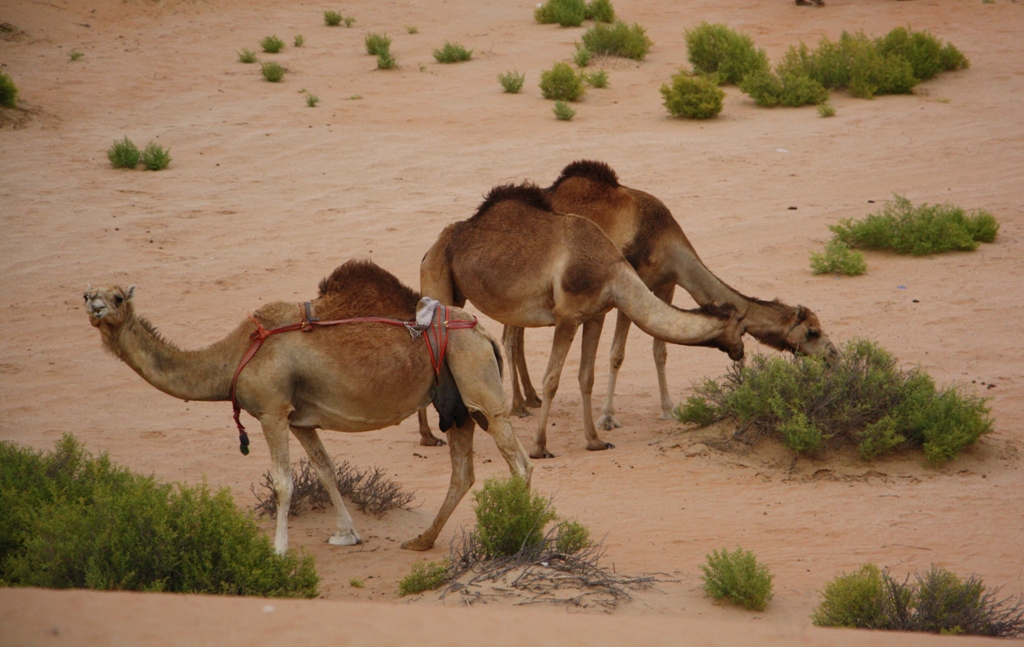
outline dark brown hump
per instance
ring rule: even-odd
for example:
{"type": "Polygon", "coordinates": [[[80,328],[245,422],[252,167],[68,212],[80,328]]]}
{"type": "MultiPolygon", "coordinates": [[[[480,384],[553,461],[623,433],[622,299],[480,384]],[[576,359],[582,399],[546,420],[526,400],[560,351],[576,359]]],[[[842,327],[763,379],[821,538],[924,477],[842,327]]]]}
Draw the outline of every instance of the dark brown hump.
{"type": "Polygon", "coordinates": [[[607,164],[603,162],[590,160],[579,160],[571,163],[564,168],[558,179],[546,191],[553,191],[565,180],[576,177],[585,178],[615,188],[620,187],[616,172],[607,164]]]}
{"type": "Polygon", "coordinates": [[[407,318],[413,317],[420,295],[402,283],[392,274],[369,260],[350,260],[334,270],[330,276],[322,280],[319,286],[320,299],[317,305],[317,315],[321,318],[339,318],[361,316],[377,316],[407,318]]]}
{"type": "Polygon", "coordinates": [[[473,216],[474,218],[484,213],[498,203],[505,201],[514,201],[546,211],[553,211],[549,200],[539,187],[529,182],[525,182],[519,185],[509,184],[498,185],[492,188],[473,216]]]}

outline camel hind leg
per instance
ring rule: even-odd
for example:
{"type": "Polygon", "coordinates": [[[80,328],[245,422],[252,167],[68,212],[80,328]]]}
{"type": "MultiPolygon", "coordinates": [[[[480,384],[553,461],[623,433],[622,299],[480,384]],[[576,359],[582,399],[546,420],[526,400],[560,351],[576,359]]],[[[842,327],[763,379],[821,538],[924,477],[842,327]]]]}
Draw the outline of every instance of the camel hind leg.
{"type": "Polygon", "coordinates": [[[337,470],[332,460],[327,453],[318,434],[314,428],[304,428],[292,427],[291,431],[301,443],[307,454],[318,476],[328,493],[337,513],[337,530],[328,540],[329,544],[345,546],[360,544],[362,540],[355,529],[352,519],[342,499],[337,482],[337,470]]]}

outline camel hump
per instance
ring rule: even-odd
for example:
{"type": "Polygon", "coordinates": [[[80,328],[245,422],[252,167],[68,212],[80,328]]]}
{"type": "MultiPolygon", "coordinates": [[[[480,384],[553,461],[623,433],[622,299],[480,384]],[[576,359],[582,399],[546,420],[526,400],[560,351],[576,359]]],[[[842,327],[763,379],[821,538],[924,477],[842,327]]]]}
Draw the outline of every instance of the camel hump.
{"type": "Polygon", "coordinates": [[[545,211],[553,211],[550,201],[540,188],[528,181],[518,185],[512,184],[499,185],[492,188],[479,207],[473,217],[474,218],[486,212],[497,204],[506,201],[516,202],[545,211]]]}
{"type": "Polygon", "coordinates": [[[420,295],[405,285],[396,277],[370,260],[353,260],[342,264],[320,283],[317,313],[320,318],[334,318],[358,316],[378,316],[408,318],[414,316],[420,295]]]}
{"type": "Polygon", "coordinates": [[[564,168],[558,178],[548,190],[553,191],[563,182],[571,178],[583,178],[615,188],[620,187],[616,172],[607,163],[591,160],[579,160],[571,163],[564,168]]]}

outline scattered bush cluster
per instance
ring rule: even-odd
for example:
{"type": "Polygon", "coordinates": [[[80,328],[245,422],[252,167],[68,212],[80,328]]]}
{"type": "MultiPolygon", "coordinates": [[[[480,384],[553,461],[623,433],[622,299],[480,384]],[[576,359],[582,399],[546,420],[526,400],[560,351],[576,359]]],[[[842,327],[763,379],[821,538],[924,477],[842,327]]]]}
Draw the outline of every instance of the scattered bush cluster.
{"type": "Polygon", "coordinates": [[[914,573],[914,583],[908,577],[902,583],[873,564],[865,564],[859,571],[841,576],[828,583],[820,595],[821,601],[811,617],[815,625],[824,626],[1005,637],[1018,637],[1024,635],[1024,599],[997,599],[998,590],[987,589],[979,578],[973,575],[964,580],[948,570],[934,567],[924,573],[914,573]]]}
{"type": "Polygon", "coordinates": [[[564,62],[560,62],[555,64],[551,70],[542,71],[539,86],[545,99],[565,101],[577,101],[585,94],[585,90],[582,78],[571,66],[564,62]]]}
{"type": "Polygon", "coordinates": [[[93,457],[70,435],[65,435],[52,452],[37,452],[2,441],[0,447],[0,557],[0,585],[226,594],[261,596],[316,597],[318,581],[311,556],[278,555],[251,517],[236,508],[227,489],[212,494],[205,485],[193,486],[163,484],[112,465],[107,456],[93,457]]]}
{"type": "Polygon", "coordinates": [[[16,86],[10,76],[4,72],[0,71],[0,105],[10,108],[16,107],[16,102],[18,91],[16,86]]]}
{"type": "Polygon", "coordinates": [[[612,25],[598,23],[581,36],[584,48],[594,54],[618,56],[635,60],[643,60],[653,43],[646,33],[643,27],[636,23],[629,25],[622,21],[617,21],[612,25]]]}
{"type": "Polygon", "coordinates": [[[829,364],[819,357],[796,357],[790,360],[775,356],[754,355],[746,366],[734,366],[720,384],[712,379],[695,386],[695,394],[675,411],[679,420],[704,426],[728,418],[738,425],[736,436],[752,440],[763,434],[780,438],[788,448],[807,455],[826,445],[844,443],[856,445],[865,460],[910,446],[922,446],[928,463],[938,463],[952,459],[962,450],[991,431],[992,423],[985,399],[953,389],[938,390],[930,376],[919,370],[904,371],[897,368],[895,358],[876,344],[865,340],[853,340],[844,347],[840,358],[829,364]]]}
{"type": "Polygon", "coordinates": [[[170,152],[154,142],[150,142],[141,153],[136,145],[126,136],[121,140],[116,140],[107,152],[108,158],[114,168],[124,168],[133,169],[142,163],[146,169],[155,171],[165,169],[171,161],[170,152]]]}
{"type": "Polygon", "coordinates": [[[749,74],[768,71],[769,65],[765,50],[755,48],[749,35],[735,31],[722,24],[710,24],[704,21],[700,26],[685,32],[689,60],[698,74],[716,75],[720,83],[737,84],[749,74]]]}
{"type": "Polygon", "coordinates": [[[772,582],[773,576],[767,567],[759,563],[753,553],[738,548],[732,553],[725,549],[720,553],[716,550],[706,556],[707,564],[700,566],[703,572],[704,588],[707,595],[717,600],[728,600],[749,610],[763,611],[774,595],[772,582]]]}
{"type": "Polygon", "coordinates": [[[823,253],[811,253],[810,262],[813,273],[817,275],[824,274],[831,274],[855,276],[865,274],[867,267],[863,254],[850,248],[847,244],[835,239],[828,242],[823,253]]]}
{"type": "Polygon", "coordinates": [[[534,19],[540,24],[551,24],[556,23],[564,27],[577,26],[581,25],[584,20],[594,20],[598,22],[610,23],[614,20],[615,12],[610,0],[593,0],[587,3],[582,0],[547,0],[549,1],[537,7],[534,12],[534,19]]]}
{"type": "Polygon", "coordinates": [[[718,115],[722,109],[724,98],[724,93],[713,78],[705,76],[692,76],[684,71],[673,76],[671,85],[663,84],[660,91],[663,96],[663,103],[671,115],[675,117],[684,117],[694,119],[707,119],[718,115]]]}
{"type": "Polygon", "coordinates": [[[437,62],[447,64],[471,60],[472,50],[468,50],[460,44],[446,41],[444,46],[433,50],[433,56],[437,62]]]}
{"type": "Polygon", "coordinates": [[[339,12],[331,10],[324,11],[324,21],[326,26],[338,26],[341,22],[345,23],[346,27],[350,27],[356,20],[352,17],[345,17],[339,12]]]}
{"type": "Polygon", "coordinates": [[[390,50],[391,38],[385,33],[374,33],[372,32],[365,35],[364,42],[367,53],[377,57],[377,65],[378,69],[394,69],[397,65],[397,59],[390,50]]]}

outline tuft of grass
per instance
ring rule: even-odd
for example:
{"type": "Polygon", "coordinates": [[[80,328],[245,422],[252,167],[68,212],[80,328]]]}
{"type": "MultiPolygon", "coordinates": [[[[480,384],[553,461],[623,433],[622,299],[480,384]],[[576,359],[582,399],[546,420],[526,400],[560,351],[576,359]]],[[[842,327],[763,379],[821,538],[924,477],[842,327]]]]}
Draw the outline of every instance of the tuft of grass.
{"type": "Polygon", "coordinates": [[[411,572],[400,581],[399,588],[401,596],[418,593],[437,588],[448,581],[449,562],[447,559],[440,562],[419,562],[413,565],[411,572]]]}
{"type": "Polygon", "coordinates": [[[663,84],[660,91],[663,96],[663,104],[673,117],[683,117],[695,119],[706,119],[714,117],[721,112],[724,99],[724,93],[718,86],[717,82],[710,77],[698,76],[692,76],[685,72],[681,72],[672,77],[672,85],[663,84]]]}
{"type": "Polygon", "coordinates": [[[275,83],[280,82],[283,78],[285,70],[278,62],[263,62],[261,65],[261,71],[263,76],[267,81],[275,83]]]}
{"type": "Polygon", "coordinates": [[[326,10],[323,15],[325,25],[330,26],[339,26],[343,19],[343,15],[339,12],[331,10],[326,10]]]}
{"type": "Polygon", "coordinates": [[[556,23],[564,27],[580,26],[586,18],[586,5],[584,0],[549,0],[536,8],[534,12],[534,18],[537,23],[544,24],[552,24],[556,23]]]}
{"type": "Polygon", "coordinates": [[[813,273],[817,275],[829,274],[856,276],[864,274],[867,268],[863,254],[858,251],[850,249],[850,247],[841,241],[835,239],[828,242],[823,253],[811,253],[810,258],[810,263],[813,273]]]}
{"type": "Polygon", "coordinates": [[[349,581],[350,586],[354,588],[365,588],[365,581],[361,578],[351,578],[349,581]]]}
{"type": "Polygon", "coordinates": [[[545,526],[556,518],[555,511],[551,507],[549,501],[537,494],[533,493],[525,481],[519,478],[512,477],[507,479],[487,479],[480,491],[473,493],[475,515],[477,519],[476,534],[484,554],[489,558],[513,555],[527,548],[543,543],[545,526]]]}
{"type": "Polygon", "coordinates": [[[355,21],[356,21],[354,17],[353,17],[348,16],[344,18],[345,27],[350,28],[355,21]]]}
{"type": "Polygon", "coordinates": [[[364,41],[366,52],[371,55],[377,56],[382,52],[389,50],[392,40],[386,33],[377,33],[371,32],[366,34],[364,41]]]}
{"type": "Polygon", "coordinates": [[[764,49],[755,48],[750,35],[732,30],[724,24],[711,24],[703,22],[699,26],[691,30],[686,30],[684,34],[688,49],[688,56],[695,72],[706,75],[716,74],[720,83],[738,84],[749,74],[769,71],[769,65],[767,55],[764,49]]]}
{"type": "Polygon", "coordinates": [[[592,0],[586,4],[585,11],[585,19],[591,20],[602,23],[612,23],[615,19],[615,13],[614,8],[610,0],[592,0]]]}
{"type": "Polygon", "coordinates": [[[126,168],[133,169],[139,164],[141,157],[141,153],[135,144],[126,136],[121,140],[115,140],[112,146],[108,149],[107,154],[109,160],[114,168],[126,168]]]}
{"type": "Polygon", "coordinates": [[[385,70],[389,69],[393,69],[397,67],[397,58],[394,54],[393,55],[388,47],[378,52],[377,57],[377,68],[385,70]]]}
{"type": "Polygon", "coordinates": [[[293,43],[295,47],[299,47],[303,46],[304,42],[304,37],[300,34],[296,34],[293,39],[293,43]]]}
{"type": "Polygon", "coordinates": [[[581,68],[585,67],[590,63],[592,56],[591,52],[586,48],[578,46],[573,56],[573,60],[576,65],[581,68]]]}
{"type": "Polygon", "coordinates": [[[608,74],[606,70],[599,70],[592,73],[582,75],[585,81],[585,82],[593,87],[600,89],[606,88],[608,84],[608,74]]]}
{"type": "Polygon", "coordinates": [[[789,360],[776,356],[754,355],[744,367],[732,367],[720,383],[710,379],[695,386],[694,394],[674,412],[678,420],[703,426],[726,419],[737,424],[736,437],[752,441],[764,435],[780,439],[792,451],[808,455],[827,445],[855,445],[865,461],[908,447],[922,447],[927,462],[935,464],[950,460],[993,428],[986,399],[961,392],[957,388],[937,389],[932,378],[921,370],[899,370],[894,357],[875,343],[863,339],[849,341],[838,358],[827,364],[823,358],[799,356],[789,360]]]}
{"type": "Polygon", "coordinates": [[[269,53],[278,53],[283,49],[285,44],[283,40],[274,35],[267,36],[261,40],[260,44],[264,52],[269,53]]]}
{"type": "Polygon", "coordinates": [[[37,452],[0,441],[0,548],[0,583],[6,586],[33,586],[51,588],[79,588],[286,597],[317,597],[318,579],[311,556],[277,555],[268,538],[260,532],[253,518],[236,507],[227,488],[212,493],[205,484],[194,486],[166,484],[113,465],[107,456],[93,457],[71,436],[66,434],[51,452],[37,452]]]}
{"type": "Polygon", "coordinates": [[[460,44],[446,41],[444,46],[433,50],[433,56],[437,62],[447,64],[467,61],[471,59],[473,50],[468,50],[460,44]]]}
{"type": "Polygon", "coordinates": [[[583,34],[581,38],[585,48],[594,54],[618,56],[635,60],[643,60],[653,43],[646,33],[643,27],[636,23],[629,25],[622,21],[616,21],[612,26],[600,22],[583,34]]]}
{"type": "Polygon", "coordinates": [[[558,524],[555,537],[555,549],[560,553],[568,555],[574,555],[584,550],[592,545],[590,530],[582,524],[576,521],[564,521],[558,524]]]}
{"type": "Polygon", "coordinates": [[[1024,597],[999,599],[997,590],[987,589],[981,579],[973,575],[964,579],[945,569],[933,567],[925,573],[915,572],[913,583],[909,576],[901,582],[873,564],[866,564],[856,573],[841,575],[827,584],[820,595],[820,602],[811,616],[814,624],[819,626],[842,627],[1001,637],[1024,637],[1024,597]]]}
{"type": "Polygon", "coordinates": [[[168,166],[172,159],[170,156],[169,151],[154,142],[150,142],[143,151],[141,155],[141,161],[145,168],[152,171],[163,170],[168,166]]]}
{"type": "Polygon", "coordinates": [[[419,33],[418,27],[414,26],[406,26],[407,33],[411,35],[414,35],[419,33]]]}
{"type": "Polygon", "coordinates": [[[835,116],[836,112],[835,107],[830,104],[827,101],[818,105],[817,111],[821,117],[826,118],[835,116]]]}
{"type": "Polygon", "coordinates": [[[894,195],[894,200],[884,206],[880,213],[868,215],[864,220],[846,219],[830,227],[835,239],[853,248],[889,250],[904,254],[922,255],[952,251],[973,251],[981,242],[990,243],[994,241],[1000,226],[992,214],[982,210],[967,213],[962,208],[952,205],[927,205],[915,206],[903,196],[894,195]]]}
{"type": "Polygon", "coordinates": [[[77,61],[85,55],[77,50],[72,50],[69,54],[69,59],[72,61],[77,61]]]}
{"type": "Polygon", "coordinates": [[[515,94],[520,92],[525,81],[525,74],[521,74],[516,70],[501,73],[498,77],[499,82],[505,93],[510,93],[515,94]]]}
{"type": "Polygon", "coordinates": [[[250,64],[257,62],[257,56],[255,52],[251,50],[246,48],[238,52],[238,59],[241,63],[250,64]]]}
{"type": "Polygon", "coordinates": [[[10,108],[16,107],[16,102],[18,91],[16,86],[10,76],[4,72],[0,70],[0,105],[10,108]]]}
{"type": "Polygon", "coordinates": [[[553,107],[553,112],[558,120],[571,121],[576,116],[577,112],[563,101],[556,101],[553,107]]]}
{"type": "Polygon", "coordinates": [[[305,98],[306,103],[308,107],[313,108],[319,103],[320,99],[315,95],[308,93],[305,98]]]}
{"type": "Polygon", "coordinates": [[[791,107],[797,107],[805,105],[822,105],[829,99],[829,91],[817,81],[807,76],[787,72],[781,75],[767,70],[760,70],[746,75],[739,84],[740,89],[753,98],[758,105],[764,107],[774,107],[780,105],[791,107]]]}
{"type": "Polygon", "coordinates": [[[584,84],[578,73],[571,68],[567,63],[558,62],[550,70],[542,71],[539,86],[545,99],[564,101],[578,101],[585,93],[584,84]]]}
{"type": "Polygon", "coordinates": [[[738,548],[732,553],[725,549],[720,553],[716,550],[706,556],[707,563],[701,566],[703,572],[704,588],[707,595],[717,600],[728,600],[749,610],[763,611],[773,596],[772,575],[767,567],[758,563],[755,554],[738,548]]]}

